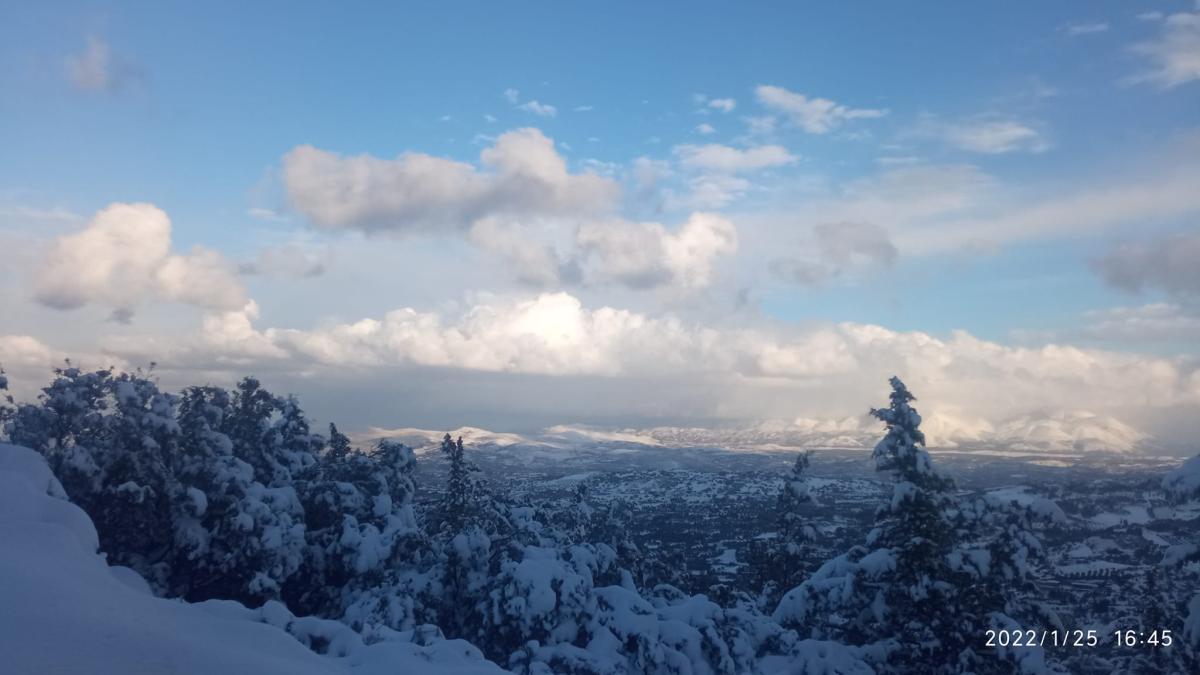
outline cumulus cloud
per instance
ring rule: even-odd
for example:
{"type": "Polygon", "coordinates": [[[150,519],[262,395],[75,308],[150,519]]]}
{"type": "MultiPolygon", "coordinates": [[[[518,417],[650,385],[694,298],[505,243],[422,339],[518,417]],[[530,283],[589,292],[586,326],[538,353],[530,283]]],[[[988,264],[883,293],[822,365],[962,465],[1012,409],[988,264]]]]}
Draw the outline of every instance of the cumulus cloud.
{"type": "Polygon", "coordinates": [[[813,228],[813,249],[802,257],[778,258],[772,261],[771,268],[777,275],[791,282],[803,285],[818,285],[843,274],[856,266],[887,268],[893,264],[898,253],[886,230],[876,224],[858,222],[822,223],[813,228]]]}
{"type": "Polygon", "coordinates": [[[576,238],[580,259],[580,267],[586,280],[593,283],[617,282],[635,288],[670,286],[683,290],[697,290],[711,284],[714,264],[718,257],[735,253],[738,245],[737,230],[731,221],[712,213],[693,213],[682,226],[672,231],[657,223],[641,223],[618,220],[583,224],[579,229],[576,238]]]}
{"type": "Polygon", "coordinates": [[[418,153],[405,153],[394,159],[382,159],[364,155],[347,157],[305,145],[293,149],[282,159],[286,191],[293,206],[318,226],[331,229],[356,229],[369,232],[414,230],[466,230],[477,220],[490,216],[526,217],[589,214],[611,209],[619,196],[619,186],[612,180],[589,173],[571,174],[550,139],[534,128],[506,132],[480,154],[481,169],[465,163],[418,153]]]}
{"type": "Polygon", "coordinates": [[[971,152],[986,154],[1003,154],[1015,152],[1041,153],[1049,149],[1050,145],[1043,133],[1028,125],[1017,121],[984,116],[956,122],[942,121],[927,115],[910,134],[914,137],[938,140],[952,147],[971,152]]]}
{"type": "Polygon", "coordinates": [[[65,62],[66,74],[72,85],[81,91],[115,93],[136,78],[137,71],[131,64],[116,57],[107,41],[95,36],[88,36],[86,48],[80,53],[68,57],[65,62]]]}
{"type": "Polygon", "coordinates": [[[761,85],[755,88],[757,100],[766,107],[785,116],[794,125],[811,134],[826,134],[848,120],[878,118],[888,114],[887,109],[857,109],[848,107],[823,98],[812,98],[777,86],[761,85]]]}
{"type": "Polygon", "coordinates": [[[964,418],[1000,421],[1022,413],[1063,408],[1085,409],[1136,423],[1143,412],[1200,404],[1200,372],[1195,361],[1049,344],[1034,348],[1012,347],[957,331],[944,338],[917,331],[901,332],[870,324],[846,323],[800,327],[775,324],[695,323],[670,314],[654,315],[606,306],[590,308],[569,293],[545,293],[525,298],[484,297],[465,307],[434,312],[402,307],[379,317],[302,329],[254,328],[256,307],[210,315],[190,353],[155,353],[160,363],[173,364],[188,359],[232,363],[247,359],[262,368],[285,368],[292,372],[343,372],[346,368],[421,367],[463,372],[504,373],[567,379],[574,393],[556,387],[560,395],[583,396],[594,386],[622,392],[619,414],[633,414],[673,396],[667,407],[702,405],[707,416],[778,417],[800,409],[812,417],[855,414],[871,403],[889,375],[898,373],[921,397],[921,410],[949,410],[964,418]],[[658,384],[650,389],[631,385],[649,378],[658,384]],[[611,387],[588,377],[615,383],[611,387]]]}
{"type": "Polygon", "coordinates": [[[1130,242],[1117,246],[1103,256],[1093,261],[1093,269],[1107,282],[1113,286],[1131,292],[1139,292],[1149,289],[1159,289],[1181,298],[1200,299],[1200,238],[1200,231],[1192,231],[1140,242],[1130,242]]]}
{"type": "Polygon", "coordinates": [[[796,158],[780,145],[762,145],[741,149],[719,144],[692,145],[686,144],[677,146],[672,150],[679,158],[682,165],[689,168],[727,173],[737,173],[781,166],[795,162],[796,158]]]}
{"type": "Polygon", "coordinates": [[[696,132],[702,135],[710,135],[716,132],[716,130],[711,124],[703,123],[696,126],[695,129],[696,132]]]}
{"type": "Polygon", "coordinates": [[[1171,88],[1200,79],[1200,12],[1180,12],[1166,17],[1161,23],[1160,33],[1155,39],[1135,44],[1131,48],[1133,52],[1145,58],[1151,66],[1148,70],[1132,78],[1131,82],[1148,82],[1164,88],[1171,88]]]}
{"type": "Polygon", "coordinates": [[[149,203],[114,203],[97,213],[82,231],[57,238],[36,273],[35,296],[41,304],[58,309],[73,309],[89,304],[105,305],[113,309],[115,318],[127,319],[138,304],[151,299],[173,301],[209,309],[238,308],[246,302],[245,293],[230,263],[218,252],[198,246],[184,255],[171,253],[171,223],[166,213],[149,203]]]}

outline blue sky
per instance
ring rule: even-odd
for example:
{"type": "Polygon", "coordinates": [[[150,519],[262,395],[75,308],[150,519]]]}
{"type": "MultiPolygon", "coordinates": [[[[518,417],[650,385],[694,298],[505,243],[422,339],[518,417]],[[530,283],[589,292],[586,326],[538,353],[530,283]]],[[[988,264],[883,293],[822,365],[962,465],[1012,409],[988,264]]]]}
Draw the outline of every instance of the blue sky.
{"type": "MultiPolygon", "coordinates": [[[[257,372],[304,396],[323,375],[353,373],[382,396],[420,397],[421,387],[388,388],[395,378],[513,381],[515,399],[501,406],[519,428],[521,400],[539,423],[558,414],[589,422],[586,406],[555,406],[562,390],[593,399],[627,378],[652,377],[624,406],[606,402],[598,419],[692,418],[702,421],[850,414],[871,403],[866,385],[897,371],[924,385],[946,420],[988,420],[1065,405],[1104,411],[1132,424],[1200,405],[1200,288],[1189,255],[1200,250],[1200,7],[1189,2],[933,3],[441,3],[347,7],[318,3],[53,3],[5,3],[0,33],[0,243],[4,248],[0,363],[23,380],[63,355],[126,366],[157,360],[170,384],[257,372]],[[995,411],[978,389],[1000,382],[1022,392],[995,411]],[[1054,374],[1054,385],[1028,386],[1039,370],[1054,374]]],[[[324,413],[363,425],[444,424],[463,416],[498,416],[485,398],[406,416],[392,402],[373,411],[322,391],[324,413]]]]}

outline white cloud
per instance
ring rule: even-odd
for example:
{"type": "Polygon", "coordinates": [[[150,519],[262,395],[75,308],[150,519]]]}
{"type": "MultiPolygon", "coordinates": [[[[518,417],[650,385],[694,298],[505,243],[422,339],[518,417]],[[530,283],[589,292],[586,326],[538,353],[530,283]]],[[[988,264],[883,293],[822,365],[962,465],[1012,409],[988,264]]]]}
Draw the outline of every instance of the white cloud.
{"type": "MultiPolygon", "coordinates": [[[[189,355],[182,352],[149,355],[168,365],[188,358],[210,362],[234,362],[249,358],[260,367],[281,367],[302,372],[329,369],[423,366],[466,372],[517,373],[565,378],[600,377],[624,392],[620,407],[629,415],[687,391],[705,396],[664,401],[669,407],[702,405],[707,416],[778,417],[799,409],[813,417],[855,414],[884,395],[886,376],[899,374],[920,397],[921,410],[952,410],[959,417],[998,423],[1019,414],[1060,408],[1085,409],[1136,423],[1145,411],[1200,404],[1200,374],[1194,361],[1049,344],[1035,348],[1010,347],[955,330],[946,339],[919,332],[896,332],[876,325],[852,323],[803,327],[747,324],[738,321],[704,325],[668,314],[657,316],[606,306],[591,308],[567,293],[549,293],[523,298],[483,297],[466,307],[439,313],[404,307],[373,318],[306,329],[254,329],[255,307],[211,316],[189,355]],[[649,378],[660,384],[647,388],[628,384],[649,378]]],[[[607,385],[600,381],[573,379],[576,394],[607,385]]]]}
{"type": "Polygon", "coordinates": [[[1086,323],[1083,334],[1088,337],[1106,340],[1125,340],[1141,342],[1163,340],[1183,340],[1200,341],[1200,317],[1177,304],[1169,303],[1154,303],[1136,307],[1117,307],[1086,312],[1084,316],[1086,323]]]}
{"type": "Polygon", "coordinates": [[[1082,22],[1068,25],[1062,29],[1067,35],[1072,37],[1084,35],[1088,35],[1100,33],[1108,31],[1110,26],[1107,22],[1082,22]]]}
{"type": "Polygon", "coordinates": [[[1200,12],[1189,13],[1181,12],[1166,17],[1161,24],[1161,33],[1156,39],[1135,44],[1131,49],[1151,62],[1151,69],[1130,79],[1134,82],[1149,82],[1164,88],[1171,88],[1200,79],[1200,12]]]}
{"type": "Polygon", "coordinates": [[[736,100],[731,98],[722,98],[718,99],[712,99],[707,101],[707,106],[718,110],[724,113],[732,112],[736,106],[736,100]]]}
{"type": "Polygon", "coordinates": [[[573,108],[573,111],[578,112],[589,112],[594,110],[594,106],[588,105],[580,105],[573,108]]]}
{"type": "Polygon", "coordinates": [[[40,303],[59,309],[72,309],[92,303],[114,308],[116,318],[128,317],[138,304],[151,299],[174,301],[210,309],[237,308],[246,302],[245,293],[230,264],[220,253],[197,246],[186,255],[171,254],[171,225],[166,213],[149,203],[114,203],[97,213],[82,231],[57,238],[37,271],[35,296],[40,303]]]}
{"type": "MultiPolygon", "coordinates": [[[[33,336],[20,334],[0,335],[0,365],[8,380],[8,392],[0,392],[0,397],[7,393],[19,400],[31,400],[41,393],[40,388],[45,385],[54,368],[63,366],[65,358],[71,358],[73,364],[85,368],[98,368],[112,366],[129,369],[129,364],[122,359],[109,354],[99,354],[76,351],[70,354],[55,349],[33,336]]],[[[140,362],[146,364],[147,359],[140,362]]]]}
{"type": "MultiPolygon", "coordinates": [[[[558,111],[555,106],[544,104],[536,100],[529,100],[523,103],[520,100],[520,91],[511,87],[502,92],[506,100],[515,107],[520,110],[542,117],[556,117],[558,111]]],[[[487,121],[494,121],[494,118],[487,121]]]]}
{"type": "Polygon", "coordinates": [[[711,124],[703,123],[696,126],[695,129],[696,132],[702,135],[710,135],[716,132],[716,130],[711,124]]]}
{"type": "Polygon", "coordinates": [[[673,150],[683,165],[690,168],[729,173],[745,172],[786,165],[795,162],[796,158],[783,147],[776,145],[766,145],[751,147],[744,150],[719,144],[708,144],[704,145],[678,145],[673,150]]]}
{"type": "Polygon", "coordinates": [[[791,123],[809,133],[820,134],[828,133],[847,120],[877,118],[887,115],[888,111],[884,109],[853,109],[826,99],[809,97],[780,87],[768,85],[760,85],[755,90],[757,98],[761,104],[787,117],[791,123]]]}
{"type": "Polygon", "coordinates": [[[942,121],[930,116],[925,116],[910,135],[920,138],[934,138],[958,149],[985,154],[1004,154],[1014,152],[1026,152],[1039,153],[1049,149],[1050,145],[1041,132],[1026,124],[1012,120],[991,118],[986,116],[955,122],[942,121]]]}
{"type": "Polygon", "coordinates": [[[274,331],[269,331],[265,334],[254,329],[252,322],[260,317],[259,306],[251,299],[241,308],[206,314],[203,318],[200,343],[191,347],[212,356],[217,363],[244,364],[260,363],[265,360],[288,358],[289,352],[274,342],[270,335],[274,331]]]}
{"type": "Polygon", "coordinates": [[[531,100],[517,106],[518,109],[543,117],[555,117],[557,114],[557,108],[551,105],[543,104],[536,100],[531,100]]]}
{"type": "Polygon", "coordinates": [[[708,286],[712,280],[714,263],[718,257],[732,255],[738,248],[737,229],[731,221],[712,213],[693,213],[683,225],[673,231],[657,223],[641,223],[618,220],[588,223],[580,227],[576,237],[584,280],[590,283],[616,282],[635,288],[668,286],[685,291],[697,290],[708,286]]]}
{"type": "Polygon", "coordinates": [[[1010,121],[993,121],[974,124],[952,125],[945,130],[946,141],[958,148],[975,152],[991,154],[1000,154],[1018,151],[1041,152],[1047,149],[1048,145],[1037,131],[1025,125],[1010,121]]]}
{"type": "Polygon", "coordinates": [[[41,369],[47,369],[57,364],[58,356],[53,350],[33,336],[25,335],[0,335],[0,365],[9,370],[13,368],[30,367],[41,369]]]}
{"type": "Polygon", "coordinates": [[[550,139],[534,128],[506,132],[480,154],[484,172],[469,164],[418,153],[405,153],[393,160],[364,156],[346,157],[305,145],[293,149],[283,159],[284,182],[291,204],[318,226],[332,229],[347,228],[367,231],[462,230],[485,216],[533,216],[590,214],[611,209],[619,196],[619,187],[614,181],[590,173],[570,174],[550,139]]]}
{"type": "Polygon", "coordinates": [[[318,249],[295,243],[289,243],[279,246],[267,247],[261,250],[253,260],[244,261],[238,265],[238,271],[243,274],[274,276],[288,278],[311,278],[323,275],[329,265],[332,254],[329,248],[318,249]]]}

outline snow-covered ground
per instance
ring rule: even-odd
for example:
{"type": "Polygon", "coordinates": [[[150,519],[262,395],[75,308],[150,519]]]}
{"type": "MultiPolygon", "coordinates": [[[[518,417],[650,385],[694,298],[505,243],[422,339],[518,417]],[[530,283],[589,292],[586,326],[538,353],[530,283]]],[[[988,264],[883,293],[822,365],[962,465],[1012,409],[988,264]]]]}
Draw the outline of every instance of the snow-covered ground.
{"type": "Polygon", "coordinates": [[[146,674],[278,673],[282,675],[418,673],[434,675],[482,675],[506,672],[481,657],[477,649],[464,641],[434,639],[424,646],[411,641],[411,635],[397,633],[395,640],[368,645],[344,624],[307,617],[297,618],[276,602],[251,610],[235,602],[215,601],[193,604],[153,597],[146,582],[128,568],[110,567],[97,552],[97,530],[84,512],[69,502],[41,456],[29,449],[0,444],[0,608],[0,670],[13,673],[146,674]],[[305,644],[328,645],[323,656],[305,644]]]}

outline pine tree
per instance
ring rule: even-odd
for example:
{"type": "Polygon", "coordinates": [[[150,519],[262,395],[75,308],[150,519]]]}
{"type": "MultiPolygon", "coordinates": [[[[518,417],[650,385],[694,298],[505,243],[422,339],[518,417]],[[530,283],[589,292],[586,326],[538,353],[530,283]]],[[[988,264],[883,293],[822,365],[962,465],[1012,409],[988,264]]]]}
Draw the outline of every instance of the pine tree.
{"type": "Polygon", "coordinates": [[[299,569],[306,555],[304,510],[288,475],[277,475],[269,424],[270,410],[264,405],[276,399],[247,377],[233,396],[219,387],[192,387],[184,391],[180,405],[181,448],[175,470],[187,496],[176,507],[177,574],[173,575],[173,593],[194,601],[216,597],[237,599],[252,605],[280,597],[284,583],[299,569]],[[259,471],[246,458],[260,460],[260,466],[273,468],[259,471]],[[262,478],[280,485],[263,484],[262,478]]]}
{"type": "Polygon", "coordinates": [[[810,453],[806,451],[798,454],[793,467],[781,486],[776,505],[777,520],[775,530],[752,541],[748,555],[753,587],[759,589],[759,603],[764,606],[775,606],[783,592],[801,583],[808,572],[807,545],[816,539],[816,531],[807,521],[804,512],[814,501],[808,485],[807,474],[810,463],[810,453]]]}
{"type": "Polygon", "coordinates": [[[54,381],[42,391],[37,404],[22,404],[13,411],[5,427],[12,442],[41,451],[72,500],[87,511],[96,526],[102,549],[113,563],[131,566],[155,583],[161,574],[155,568],[168,553],[171,538],[170,503],[177,488],[166,462],[176,447],[178,429],[174,417],[175,397],[158,391],[156,383],[141,373],[114,376],[111,369],[86,372],[68,363],[65,368],[56,368],[54,381]]]}
{"type": "Polygon", "coordinates": [[[352,449],[349,438],[340,432],[335,424],[331,422],[329,425],[328,454],[331,460],[336,461],[344,457],[350,453],[352,449]]]}
{"type": "Polygon", "coordinates": [[[1037,672],[1045,666],[1040,648],[991,650],[984,647],[983,635],[989,627],[1017,625],[1008,613],[1023,608],[1012,588],[1023,572],[1023,558],[1035,544],[1025,531],[984,529],[996,521],[968,516],[953,492],[953,480],[936,470],[924,446],[920,414],[910,405],[915,398],[898,378],[891,378],[890,406],[870,413],[885,423],[888,431],[872,453],[878,470],[893,475],[893,497],[877,511],[875,526],[867,536],[866,543],[826,563],[807,580],[786,595],[774,613],[778,621],[807,631],[816,639],[834,639],[850,645],[876,645],[888,650],[886,672],[973,673],[1037,672]]]}

